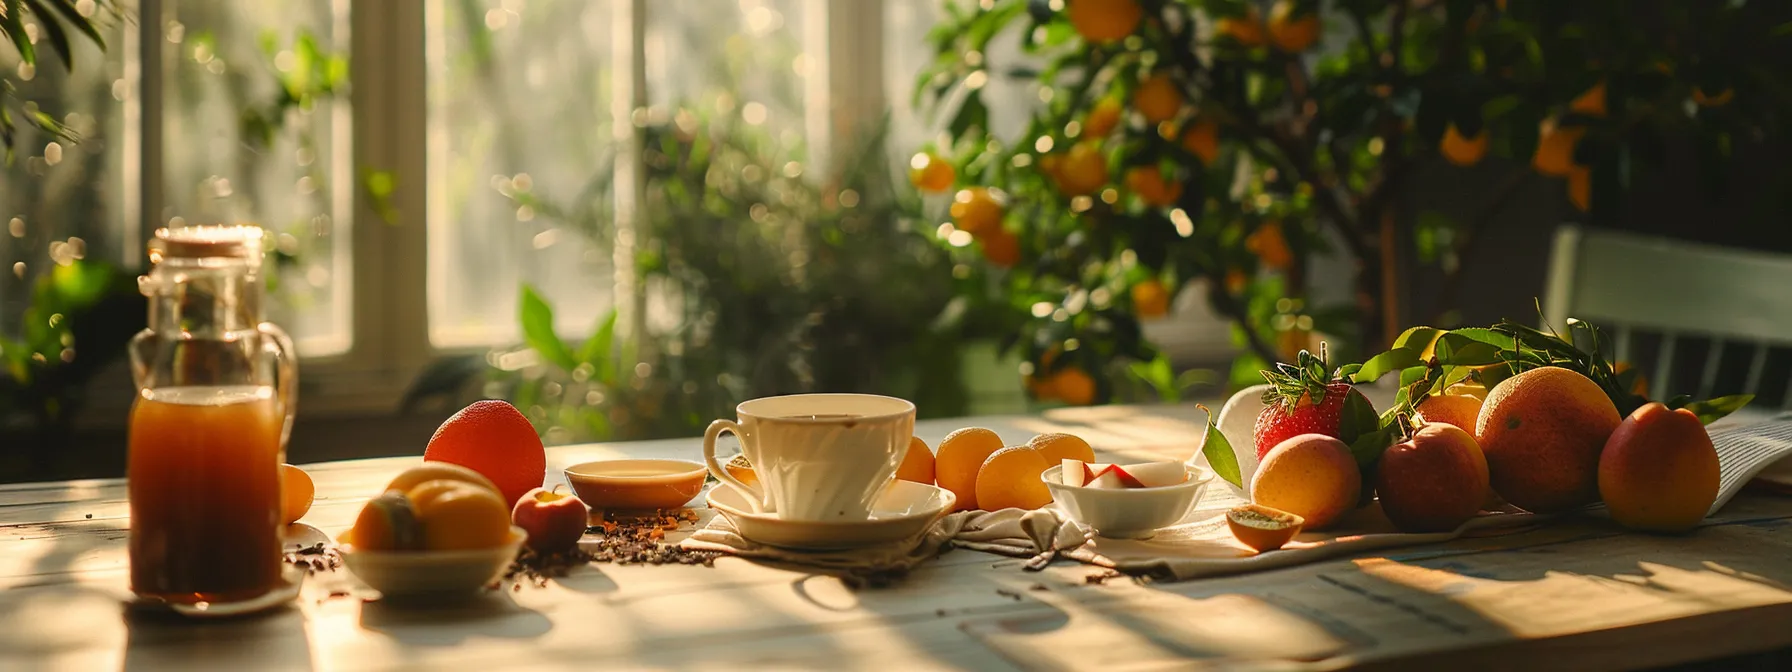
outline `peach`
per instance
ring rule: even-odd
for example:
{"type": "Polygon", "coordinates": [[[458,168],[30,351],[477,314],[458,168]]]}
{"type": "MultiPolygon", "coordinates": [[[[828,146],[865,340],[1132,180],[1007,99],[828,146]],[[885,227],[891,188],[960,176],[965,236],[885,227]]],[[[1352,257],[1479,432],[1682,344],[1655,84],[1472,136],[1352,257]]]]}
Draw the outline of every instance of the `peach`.
{"type": "Polygon", "coordinates": [[[499,495],[483,489],[453,481],[431,481],[420,485],[407,494],[422,530],[423,548],[430,551],[484,549],[501,545],[508,538],[511,521],[510,512],[499,495]],[[447,482],[451,487],[431,487],[447,482]]]}
{"type": "Polygon", "coordinates": [[[468,467],[446,462],[425,462],[401,473],[387,484],[386,490],[396,490],[400,492],[407,492],[418,485],[428,481],[441,480],[459,481],[486,489],[494,493],[499,493],[498,487],[489,479],[480,473],[468,467]]]}
{"type": "Polygon", "coordinates": [[[1600,453],[1621,419],[1612,401],[1595,382],[1576,372],[1560,367],[1541,367],[1512,376],[1491,389],[1477,421],[1475,436],[1489,467],[1492,489],[1508,502],[1531,512],[1546,513],[1569,510],[1598,500],[1598,476],[1600,453]]]}
{"type": "Polygon", "coordinates": [[[573,548],[582,536],[587,526],[587,508],[577,497],[554,492],[545,488],[537,488],[526,493],[514,506],[511,514],[513,522],[527,533],[527,546],[539,553],[555,553],[573,548]]]}
{"type": "Polygon", "coordinates": [[[388,491],[369,501],[360,511],[352,528],[344,534],[341,540],[364,549],[380,551],[415,550],[421,547],[422,543],[420,526],[408,498],[398,491],[388,491]]]}
{"type": "Polygon", "coordinates": [[[1226,516],[1229,528],[1239,542],[1261,553],[1282,548],[1300,532],[1304,522],[1300,516],[1257,504],[1244,504],[1229,510],[1226,516]]]}
{"type": "Polygon", "coordinates": [[[1489,488],[1489,472],[1484,456],[1472,436],[1455,424],[1434,423],[1423,426],[1410,438],[1387,449],[1379,460],[1377,471],[1377,490],[1383,510],[1396,527],[1405,532],[1438,532],[1454,530],[1475,515],[1486,501],[1489,488]]]}
{"type": "Polygon", "coordinates": [[[1356,506],[1363,486],[1360,471],[1346,444],[1335,438],[1319,434],[1301,434],[1282,441],[1266,453],[1251,481],[1249,491],[1254,503],[1303,517],[1307,529],[1324,529],[1356,506]]]}
{"type": "Polygon", "coordinates": [[[1476,383],[1470,388],[1464,388],[1465,384],[1456,384],[1439,394],[1428,397],[1416,407],[1415,421],[1420,424],[1443,423],[1453,425],[1470,433],[1474,432],[1487,390],[1476,383]]]}
{"type": "Polygon", "coordinates": [[[1649,403],[1637,409],[1617,427],[1605,444],[1598,466],[1598,488],[1612,518],[1625,527],[1646,531],[1679,532],[1694,528],[1707,514],[1715,500],[1720,486],[1719,460],[1709,435],[1697,416],[1685,409],[1671,410],[1660,403],[1649,403]]]}

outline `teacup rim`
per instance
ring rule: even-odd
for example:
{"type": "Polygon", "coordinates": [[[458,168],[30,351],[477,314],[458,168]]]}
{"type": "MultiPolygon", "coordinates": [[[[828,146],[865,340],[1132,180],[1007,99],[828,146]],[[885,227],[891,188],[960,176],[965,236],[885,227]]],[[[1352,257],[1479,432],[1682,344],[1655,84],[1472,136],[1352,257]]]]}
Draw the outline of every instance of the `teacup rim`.
{"type": "Polygon", "coordinates": [[[736,404],[735,411],[737,417],[743,419],[750,418],[763,422],[823,425],[841,423],[843,418],[810,418],[766,415],[747,411],[747,405],[759,402],[829,397],[829,398],[854,397],[898,402],[905,408],[888,413],[853,416],[852,421],[856,423],[894,421],[914,416],[916,408],[912,401],[898,397],[864,393],[803,393],[801,394],[777,395],[746,400],[736,404]]]}

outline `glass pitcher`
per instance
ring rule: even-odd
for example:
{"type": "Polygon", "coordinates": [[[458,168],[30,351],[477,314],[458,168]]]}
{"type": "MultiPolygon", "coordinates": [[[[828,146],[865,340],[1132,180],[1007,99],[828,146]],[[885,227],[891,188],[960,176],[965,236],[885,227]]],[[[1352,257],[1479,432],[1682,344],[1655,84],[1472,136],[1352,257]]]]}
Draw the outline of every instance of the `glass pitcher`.
{"type": "Polygon", "coordinates": [[[148,327],[132,339],[129,350],[138,394],[130,416],[127,477],[131,516],[129,548],[131,590],[143,599],[203,607],[252,600],[282,586],[281,464],[294,413],[296,366],[291,340],[280,328],[262,320],[262,229],[257,226],[194,226],[159,230],[148,247],[152,268],[138,283],[148,302],[148,327]]]}

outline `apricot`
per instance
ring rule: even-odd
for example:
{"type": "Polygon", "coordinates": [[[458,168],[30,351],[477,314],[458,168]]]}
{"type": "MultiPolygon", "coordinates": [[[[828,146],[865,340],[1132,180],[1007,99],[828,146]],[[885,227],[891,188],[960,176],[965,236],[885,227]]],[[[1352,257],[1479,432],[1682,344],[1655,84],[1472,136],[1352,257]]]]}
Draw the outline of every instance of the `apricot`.
{"type": "Polygon", "coordinates": [[[956,510],[974,510],[978,508],[976,484],[979,470],[990,455],[1004,447],[1002,440],[994,431],[984,428],[963,428],[950,434],[941,441],[936,458],[936,475],[939,487],[952,491],[957,497],[956,510]]]}
{"type": "Polygon", "coordinates": [[[1396,527],[1406,532],[1438,532],[1454,530],[1475,515],[1486,501],[1489,488],[1489,472],[1483,453],[1470,434],[1454,424],[1432,423],[1423,426],[1409,439],[1387,449],[1380,459],[1377,471],[1377,490],[1383,510],[1396,527]]]}
{"type": "Polygon", "coordinates": [[[1477,421],[1475,436],[1488,465],[1493,490],[1511,504],[1536,513],[1560,512],[1594,502],[1599,498],[1598,479],[1600,453],[1621,420],[1613,403],[1598,385],[1579,373],[1559,367],[1540,367],[1509,378],[1490,390],[1477,421]]]}
{"type": "Polygon", "coordinates": [[[918,437],[911,437],[910,446],[896,472],[895,477],[898,479],[927,484],[933,484],[935,480],[935,470],[936,462],[935,455],[925,442],[918,437]]]}
{"type": "Polygon", "coordinates": [[[1679,532],[1690,530],[1704,519],[1715,500],[1720,486],[1719,459],[1708,433],[1696,415],[1684,409],[1671,410],[1659,402],[1645,404],[1620,423],[1605,443],[1598,465],[1598,491],[1614,520],[1625,527],[1644,531],[1679,532]]]}
{"type": "Polygon", "coordinates": [[[404,494],[394,491],[388,491],[369,501],[360,511],[352,528],[343,535],[343,540],[363,549],[381,551],[414,550],[422,546],[421,530],[409,500],[404,494]]]}
{"type": "Polygon", "coordinates": [[[289,524],[297,521],[303,517],[312,506],[315,494],[315,483],[306,471],[290,464],[283,464],[281,468],[282,518],[284,523],[289,524]]]}
{"type": "Polygon", "coordinates": [[[1335,438],[1319,434],[1301,434],[1283,441],[1267,452],[1252,477],[1249,490],[1252,502],[1299,516],[1305,519],[1307,529],[1324,529],[1356,506],[1363,486],[1360,471],[1346,444],[1335,438]]]}
{"type": "Polygon", "coordinates": [[[1039,453],[1050,464],[1059,464],[1065,459],[1072,459],[1086,463],[1096,462],[1093,450],[1089,443],[1078,436],[1062,433],[1048,433],[1034,436],[1027,445],[1039,453]]]}
{"type": "Polygon", "coordinates": [[[403,472],[388,483],[385,489],[407,492],[418,485],[428,481],[439,480],[459,481],[486,489],[496,494],[500,492],[497,486],[492,481],[473,469],[456,464],[445,462],[425,462],[403,472]]]}
{"type": "Polygon", "coordinates": [[[423,548],[433,551],[481,549],[500,545],[508,538],[512,512],[497,495],[489,491],[454,481],[432,481],[416,487],[407,495],[422,530],[423,548]]]}
{"type": "Polygon", "coordinates": [[[1026,446],[1014,446],[1003,448],[991,454],[979,468],[976,483],[976,498],[980,508],[993,511],[1008,508],[1028,510],[1040,508],[1051,503],[1054,499],[1040,475],[1051,465],[1038,451],[1026,446]]]}
{"type": "Polygon", "coordinates": [[[1444,393],[1428,397],[1416,407],[1415,421],[1421,424],[1438,423],[1453,425],[1468,432],[1474,433],[1484,398],[1463,394],[1453,394],[1447,389],[1444,393]]]}
{"type": "Polygon", "coordinates": [[[1304,523],[1301,517],[1284,511],[1256,504],[1244,504],[1229,510],[1226,515],[1228,525],[1235,538],[1243,544],[1261,553],[1281,548],[1300,532],[1304,523]]]}

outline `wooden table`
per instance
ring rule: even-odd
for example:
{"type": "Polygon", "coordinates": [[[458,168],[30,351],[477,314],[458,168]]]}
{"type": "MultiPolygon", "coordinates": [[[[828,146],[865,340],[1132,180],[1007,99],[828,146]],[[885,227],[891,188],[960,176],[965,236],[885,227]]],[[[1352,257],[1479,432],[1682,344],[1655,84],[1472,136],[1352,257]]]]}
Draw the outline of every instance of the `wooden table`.
{"type": "MultiPolygon", "coordinates": [[[[275,669],[864,668],[882,669],[1055,667],[1097,669],[1203,664],[1286,669],[1332,669],[1346,667],[1588,669],[1660,665],[1792,646],[1792,499],[1754,493],[1737,499],[1710,525],[1684,538],[1624,534],[1602,520],[1571,521],[1512,535],[1456,542],[1239,577],[1170,584],[1084,580],[1101,570],[1069,563],[1024,573],[1019,561],[965,550],[950,551],[894,588],[851,590],[838,579],[724,557],[712,567],[596,565],[548,585],[487,595],[465,606],[409,611],[330,592],[359,590],[344,571],[316,575],[294,607],[243,620],[190,623],[128,615],[120,606],[126,590],[128,512],[122,480],[101,480],[0,486],[0,670],[193,669],[275,669]]],[[[1076,431],[1113,459],[1184,458],[1196,443],[1199,415],[1186,407],[1107,407],[1016,417],[921,422],[917,432],[932,443],[959,426],[987,426],[1014,443],[1040,431],[1076,431]]],[[[320,499],[304,521],[332,534],[346,527],[368,495],[415,459],[377,459],[312,465],[320,499]]],[[[608,455],[696,457],[698,440],[559,447],[550,451],[550,466],[608,455]]]]}

